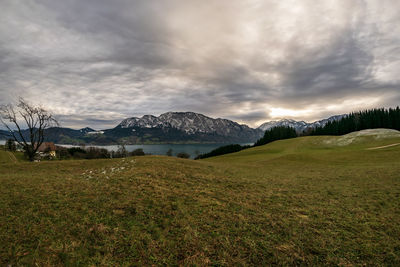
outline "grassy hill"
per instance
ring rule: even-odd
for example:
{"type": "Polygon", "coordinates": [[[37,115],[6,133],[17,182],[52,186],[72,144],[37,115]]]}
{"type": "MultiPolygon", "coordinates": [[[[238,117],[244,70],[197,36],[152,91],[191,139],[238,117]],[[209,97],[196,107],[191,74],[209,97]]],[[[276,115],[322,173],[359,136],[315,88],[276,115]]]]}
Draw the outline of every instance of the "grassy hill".
{"type": "MultiPolygon", "coordinates": [[[[0,255],[0,265],[130,265],[266,265],[270,264],[289,265],[400,265],[400,144],[400,131],[374,130],[337,137],[305,137],[285,140],[231,154],[199,161],[159,156],[149,156],[123,159],[101,160],[60,161],[35,163],[0,160],[0,255]]],[[[0,159],[7,158],[1,150],[0,159]]]]}

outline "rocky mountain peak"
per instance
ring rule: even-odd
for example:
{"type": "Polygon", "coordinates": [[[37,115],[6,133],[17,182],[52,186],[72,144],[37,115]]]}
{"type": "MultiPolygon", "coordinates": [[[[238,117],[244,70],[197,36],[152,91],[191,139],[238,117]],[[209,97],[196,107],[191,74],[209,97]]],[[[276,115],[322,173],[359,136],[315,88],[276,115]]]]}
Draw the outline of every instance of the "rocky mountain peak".
{"type": "Polygon", "coordinates": [[[144,127],[147,128],[174,128],[182,131],[189,135],[198,134],[214,134],[222,136],[241,136],[247,134],[252,137],[256,137],[260,135],[260,130],[252,129],[245,125],[241,125],[235,122],[225,119],[218,118],[214,119],[198,113],[192,112],[167,112],[157,117],[150,115],[146,115],[140,118],[135,117],[123,120],[117,127],[124,128],[144,127]]]}

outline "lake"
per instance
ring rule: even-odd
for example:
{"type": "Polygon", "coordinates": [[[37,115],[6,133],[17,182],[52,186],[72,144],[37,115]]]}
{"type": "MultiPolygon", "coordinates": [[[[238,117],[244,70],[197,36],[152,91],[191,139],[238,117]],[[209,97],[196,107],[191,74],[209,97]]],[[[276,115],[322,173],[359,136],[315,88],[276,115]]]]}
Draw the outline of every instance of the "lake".
{"type": "MultiPolygon", "coordinates": [[[[166,155],[166,152],[170,149],[172,149],[172,153],[175,157],[179,152],[184,152],[190,155],[191,158],[195,158],[197,155],[207,153],[221,146],[227,145],[229,144],[218,143],[220,144],[155,144],[133,145],[125,145],[126,150],[130,152],[141,147],[146,154],[159,155],[166,155]]],[[[110,151],[117,151],[118,147],[117,145],[111,145],[107,146],[92,146],[95,147],[104,148],[110,151]]],[[[74,145],[68,145],[56,144],[64,147],[74,147],[74,145]]],[[[5,144],[5,140],[1,140],[0,144],[5,144]]],[[[250,145],[249,143],[240,145],[250,145]]],[[[90,144],[85,147],[91,146],[90,144]]]]}
{"type": "MultiPolygon", "coordinates": [[[[197,155],[207,153],[221,146],[227,145],[229,144],[224,144],[218,143],[220,144],[155,144],[133,145],[125,145],[126,150],[130,152],[140,148],[147,154],[158,155],[165,155],[169,149],[172,149],[172,155],[175,156],[180,152],[184,152],[190,155],[191,158],[195,158],[197,155]]],[[[118,145],[110,145],[108,146],[93,146],[95,147],[104,148],[110,151],[118,151],[118,145]]],[[[73,145],[59,145],[66,147],[73,147],[73,145]]],[[[241,144],[244,145],[249,145],[247,144],[241,144]]]]}

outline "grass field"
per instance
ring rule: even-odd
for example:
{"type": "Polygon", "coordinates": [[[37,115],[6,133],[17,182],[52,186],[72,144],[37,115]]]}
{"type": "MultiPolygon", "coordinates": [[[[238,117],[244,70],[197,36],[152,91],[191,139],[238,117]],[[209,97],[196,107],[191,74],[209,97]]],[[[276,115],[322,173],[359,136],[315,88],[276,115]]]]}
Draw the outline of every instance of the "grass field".
{"type": "Polygon", "coordinates": [[[99,265],[103,266],[136,265],[334,265],[346,266],[367,265],[400,265],[400,144],[400,135],[353,135],[343,137],[304,137],[280,141],[228,155],[197,161],[160,156],[151,156],[106,160],[76,160],[33,163],[7,160],[4,150],[0,152],[0,265],[59,265],[76,266],[99,265]]]}

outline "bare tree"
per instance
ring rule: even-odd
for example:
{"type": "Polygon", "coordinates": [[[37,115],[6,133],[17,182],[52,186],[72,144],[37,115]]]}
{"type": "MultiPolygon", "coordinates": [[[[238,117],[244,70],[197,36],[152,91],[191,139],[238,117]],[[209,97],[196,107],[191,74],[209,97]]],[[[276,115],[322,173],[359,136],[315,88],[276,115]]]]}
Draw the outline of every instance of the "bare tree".
{"type": "Polygon", "coordinates": [[[19,144],[23,147],[30,161],[33,161],[36,153],[44,140],[45,134],[45,130],[51,127],[57,126],[59,125],[56,119],[46,110],[39,106],[34,106],[25,101],[23,98],[20,98],[16,106],[9,104],[0,106],[0,120],[4,126],[8,129],[10,136],[19,144]],[[20,124],[21,122],[25,124],[27,128],[27,133],[26,136],[20,124]],[[15,130],[11,129],[15,127],[15,130]]]}

